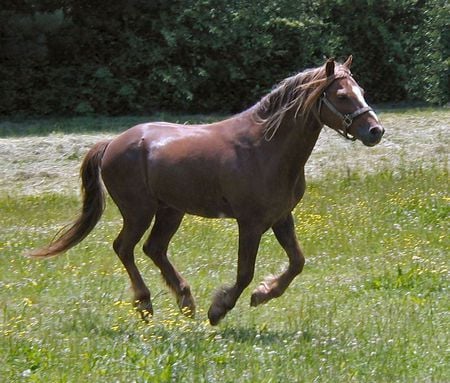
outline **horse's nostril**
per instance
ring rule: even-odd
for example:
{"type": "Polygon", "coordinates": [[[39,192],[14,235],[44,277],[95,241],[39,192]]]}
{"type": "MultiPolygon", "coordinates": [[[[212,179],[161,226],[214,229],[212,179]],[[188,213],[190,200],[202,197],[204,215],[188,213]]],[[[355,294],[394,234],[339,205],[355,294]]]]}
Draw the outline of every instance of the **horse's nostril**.
{"type": "Polygon", "coordinates": [[[382,136],[384,133],[384,129],[379,126],[373,126],[369,128],[369,133],[374,136],[382,136]]]}

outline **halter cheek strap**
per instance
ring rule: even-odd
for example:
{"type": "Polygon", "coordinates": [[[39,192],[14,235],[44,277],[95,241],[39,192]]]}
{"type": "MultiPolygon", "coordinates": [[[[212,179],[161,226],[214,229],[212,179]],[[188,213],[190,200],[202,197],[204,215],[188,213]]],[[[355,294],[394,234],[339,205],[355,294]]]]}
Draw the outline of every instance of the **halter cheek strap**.
{"type": "Polygon", "coordinates": [[[355,141],[356,137],[349,135],[348,130],[352,124],[354,119],[359,116],[367,112],[374,111],[370,106],[359,108],[355,112],[347,114],[343,114],[337,110],[335,106],[329,101],[327,97],[326,92],[325,91],[319,100],[318,112],[319,118],[322,106],[324,103],[328,108],[328,109],[342,120],[341,130],[336,130],[339,134],[350,140],[355,141]]]}

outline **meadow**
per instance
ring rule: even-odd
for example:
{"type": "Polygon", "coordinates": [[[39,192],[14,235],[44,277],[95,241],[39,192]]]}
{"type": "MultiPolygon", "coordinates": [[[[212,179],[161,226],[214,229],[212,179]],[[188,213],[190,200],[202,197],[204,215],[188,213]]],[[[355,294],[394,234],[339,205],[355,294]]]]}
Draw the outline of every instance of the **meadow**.
{"type": "MultiPolygon", "coordinates": [[[[0,382],[378,382],[446,382],[450,381],[449,214],[450,207],[448,161],[450,111],[443,109],[382,111],[381,116],[387,131],[384,141],[374,149],[347,142],[329,130],[324,131],[307,167],[308,193],[294,211],[298,236],[307,258],[305,269],[282,297],[256,308],[249,307],[251,290],[268,274],[279,272],[288,260],[270,231],[264,235],[260,248],[254,281],[222,323],[216,327],[209,326],[206,313],[216,287],[234,280],[236,268],[237,229],[234,221],[186,217],[170,248],[172,260],[190,283],[199,308],[195,320],[182,316],[154,266],[137,247],[137,261],[151,290],[156,315],[146,324],[132,308],[128,276],[110,247],[121,226],[120,214],[110,200],[101,222],[84,242],[60,257],[40,262],[21,256],[27,250],[44,244],[79,211],[77,174],[80,160],[90,145],[102,137],[112,135],[136,122],[138,118],[47,120],[0,123],[0,382]]],[[[201,117],[172,117],[176,119],[205,119],[201,117]]]]}

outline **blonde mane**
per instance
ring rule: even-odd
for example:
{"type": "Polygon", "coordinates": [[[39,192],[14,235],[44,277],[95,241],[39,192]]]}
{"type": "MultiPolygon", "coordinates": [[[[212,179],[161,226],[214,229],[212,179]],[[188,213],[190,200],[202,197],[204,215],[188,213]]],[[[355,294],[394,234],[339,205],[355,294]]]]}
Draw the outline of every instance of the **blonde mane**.
{"type": "Polygon", "coordinates": [[[299,115],[303,118],[303,122],[307,120],[311,112],[318,118],[316,111],[314,107],[322,94],[326,89],[335,79],[345,77],[351,75],[350,70],[343,65],[338,65],[334,75],[327,77],[325,65],[320,67],[306,70],[283,80],[255,106],[252,117],[254,121],[262,125],[264,129],[264,137],[268,142],[272,139],[289,111],[295,111],[294,116],[295,120],[299,115]]]}

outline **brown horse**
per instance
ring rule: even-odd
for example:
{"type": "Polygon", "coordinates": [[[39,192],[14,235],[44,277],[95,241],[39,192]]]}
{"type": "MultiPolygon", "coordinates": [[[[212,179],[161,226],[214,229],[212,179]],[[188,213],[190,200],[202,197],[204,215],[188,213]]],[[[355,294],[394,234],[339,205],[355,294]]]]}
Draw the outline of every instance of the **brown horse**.
{"type": "Polygon", "coordinates": [[[134,247],[155,219],[150,235],[142,248],[161,271],[163,277],[176,296],[180,309],[188,315],[194,315],[195,304],[188,284],[168,259],[167,252],[169,242],[179,227],[185,213],[213,218],[231,217],[237,220],[239,235],[237,278],[233,285],[221,288],[214,298],[208,313],[210,324],[215,325],[234,307],[238,298],[253,278],[255,261],[262,234],[271,228],[289,258],[289,265],[280,275],[267,279],[256,288],[251,297],[251,305],[256,306],[281,295],[292,281],[303,269],[304,257],[297,240],[291,212],[303,196],[305,189],[304,168],[324,124],[349,139],[358,139],[368,146],[376,145],[380,141],[384,131],[376,115],[364,100],[363,92],[351,75],[351,57],[343,64],[338,64],[330,58],[322,67],[307,70],[284,80],[258,103],[251,108],[229,119],[208,125],[182,125],[162,122],[141,124],[131,128],[112,140],[98,143],[87,154],[81,167],[83,202],[82,211],[78,219],[51,244],[30,254],[35,257],[48,257],[65,251],[82,241],[94,227],[102,215],[105,198],[100,178],[123,216],[123,227],[113,246],[130,277],[137,308],[145,318],[153,313],[150,292],[143,280],[134,260],[134,247]]]}

